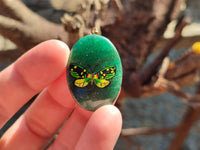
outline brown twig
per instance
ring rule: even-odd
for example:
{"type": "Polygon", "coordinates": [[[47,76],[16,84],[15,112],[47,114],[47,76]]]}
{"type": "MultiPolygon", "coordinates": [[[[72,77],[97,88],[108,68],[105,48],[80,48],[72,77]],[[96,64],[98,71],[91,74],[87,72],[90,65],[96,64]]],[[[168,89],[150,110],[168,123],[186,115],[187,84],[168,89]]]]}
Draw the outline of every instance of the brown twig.
{"type": "MultiPolygon", "coordinates": [[[[175,136],[171,143],[171,145],[170,145],[168,150],[176,150],[180,149],[180,148],[188,134],[191,128],[194,124],[199,118],[200,114],[200,107],[192,108],[194,107],[188,107],[187,111],[184,116],[181,122],[180,122],[178,130],[175,132],[175,136]]],[[[199,95],[200,95],[200,83],[198,83],[196,90],[196,94],[199,95]]],[[[198,101],[200,101],[200,97],[198,97],[198,101]]]]}
{"type": "MultiPolygon", "coordinates": [[[[151,64],[149,64],[145,69],[137,71],[136,73],[137,68],[133,65],[137,59],[132,59],[132,62],[131,59],[135,54],[134,52],[133,55],[128,54],[126,55],[126,53],[122,53],[122,55],[126,56],[125,59],[122,58],[122,61],[124,61],[126,65],[125,64],[124,73],[123,83],[122,85],[127,96],[128,95],[129,95],[133,97],[140,97],[143,93],[143,86],[148,84],[152,81],[152,77],[157,73],[159,67],[163,60],[167,55],[174,45],[178,42],[181,37],[181,33],[183,28],[188,24],[187,20],[188,19],[184,20],[180,23],[178,28],[177,28],[175,36],[170,40],[160,53],[151,64]],[[135,70],[133,70],[134,69],[135,67],[135,70]]],[[[140,56],[140,60],[142,63],[145,59],[145,55],[142,59],[140,56]]],[[[139,50],[144,50],[141,48],[145,48],[143,46],[139,45],[137,46],[141,49],[139,50]]],[[[149,21],[150,23],[153,18],[151,18],[149,17],[149,21]]],[[[173,5],[172,4],[174,1],[169,4],[173,5]]],[[[140,67],[140,65],[137,65],[137,67],[140,67]]],[[[139,42],[142,43],[143,43],[143,41],[139,42]]],[[[141,62],[136,62],[139,63],[141,62]]]]}
{"type": "Polygon", "coordinates": [[[162,65],[161,63],[161,67],[158,73],[158,78],[159,76],[164,77],[169,67],[170,63],[170,58],[169,57],[165,57],[163,60],[162,65]]]}
{"type": "Polygon", "coordinates": [[[181,91],[179,86],[176,82],[167,80],[165,77],[166,74],[169,67],[170,61],[168,57],[166,57],[163,61],[163,62],[160,69],[158,73],[158,78],[154,85],[157,88],[163,88],[164,90],[169,92],[180,98],[182,101],[192,107],[199,107],[200,105],[200,99],[199,95],[191,95],[187,93],[181,91]]]}
{"type": "Polygon", "coordinates": [[[170,63],[163,62],[163,64],[159,73],[158,79],[155,84],[156,87],[161,86],[165,88],[168,91],[172,93],[180,98],[189,105],[186,113],[183,118],[181,122],[173,132],[175,133],[175,136],[170,145],[169,150],[176,150],[180,149],[180,148],[194,123],[198,120],[200,113],[200,106],[199,108],[200,101],[200,97],[198,92],[200,92],[200,84],[198,85],[197,90],[197,95],[193,96],[190,95],[181,91],[179,87],[175,82],[169,81],[165,79],[164,78],[166,72],[166,68],[169,66],[165,65],[170,63]],[[191,106],[193,107],[190,107],[191,106]]]}
{"type": "Polygon", "coordinates": [[[199,118],[200,112],[200,108],[196,108],[188,107],[187,111],[184,116],[181,122],[178,127],[177,131],[175,132],[175,136],[170,145],[168,149],[169,150],[179,150],[181,147],[191,128],[194,124],[199,118]]]}
{"type": "Polygon", "coordinates": [[[10,49],[5,51],[0,51],[0,63],[8,63],[13,62],[23,54],[22,51],[21,51],[17,49],[11,49],[13,50],[10,49]]]}
{"type": "Polygon", "coordinates": [[[178,127],[171,127],[167,128],[156,129],[150,128],[136,128],[122,129],[121,135],[124,136],[131,136],[140,135],[144,135],[159,134],[166,134],[170,132],[175,132],[177,128],[178,127]]]}
{"type": "Polygon", "coordinates": [[[84,35],[85,23],[82,16],[77,14],[78,15],[72,16],[71,16],[66,13],[61,19],[62,22],[66,31],[69,33],[69,46],[72,47],[77,41],[78,40],[84,35]]]}
{"type": "Polygon", "coordinates": [[[158,88],[162,88],[166,91],[167,91],[173,94],[182,100],[183,102],[192,107],[199,107],[200,105],[200,96],[198,95],[192,95],[181,91],[180,88],[175,82],[164,79],[166,78],[160,77],[159,77],[155,84],[155,87],[158,88]]]}
{"type": "Polygon", "coordinates": [[[199,54],[191,53],[187,53],[187,54],[181,57],[181,58],[174,62],[174,67],[169,69],[166,75],[166,78],[172,80],[173,80],[183,77],[184,75],[191,74],[193,72],[195,73],[198,68],[200,68],[200,56],[199,54]]]}
{"type": "Polygon", "coordinates": [[[24,51],[25,51],[31,48],[37,44],[43,41],[50,39],[58,39],[58,38],[66,42],[68,41],[68,35],[65,31],[64,33],[64,28],[60,25],[50,22],[40,16],[29,9],[19,0],[2,0],[0,4],[0,8],[1,6],[5,8],[6,9],[1,11],[7,11],[9,17],[4,16],[0,14],[0,34],[14,42],[18,47],[20,49],[24,51]]]}
{"type": "Polygon", "coordinates": [[[183,29],[187,24],[188,26],[190,19],[189,21],[186,17],[186,19],[183,19],[181,23],[179,23],[179,27],[178,25],[175,32],[175,35],[163,49],[156,59],[149,65],[143,70],[140,72],[139,73],[140,81],[142,84],[146,82],[147,82],[147,80],[151,79],[152,76],[155,75],[155,74],[158,70],[158,68],[162,62],[164,58],[168,55],[169,52],[172,48],[181,38],[181,33],[183,29]]]}
{"type": "Polygon", "coordinates": [[[10,0],[1,0],[0,2],[1,10],[1,14],[2,12],[4,16],[5,15],[11,18],[22,22],[26,22],[30,20],[29,17],[31,16],[27,16],[27,14],[34,15],[34,13],[24,5],[21,1],[22,0],[14,0],[16,1],[10,0]]]}
{"type": "Polygon", "coordinates": [[[123,6],[120,0],[112,0],[113,4],[114,4],[115,8],[117,11],[118,17],[118,21],[122,21],[123,17],[123,6]]]}

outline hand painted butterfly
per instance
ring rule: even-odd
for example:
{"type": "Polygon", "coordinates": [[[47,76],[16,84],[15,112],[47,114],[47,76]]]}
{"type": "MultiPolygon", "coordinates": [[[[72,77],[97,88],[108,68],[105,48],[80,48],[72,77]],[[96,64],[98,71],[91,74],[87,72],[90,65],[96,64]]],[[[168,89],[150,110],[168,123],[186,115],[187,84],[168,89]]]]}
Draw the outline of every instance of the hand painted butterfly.
{"type": "Polygon", "coordinates": [[[109,85],[111,81],[109,80],[111,79],[115,76],[116,72],[116,67],[114,66],[109,66],[103,69],[97,73],[88,73],[88,71],[83,67],[79,65],[73,64],[72,63],[69,67],[71,76],[72,76],[76,79],[74,83],[75,86],[80,87],[86,87],[91,81],[91,84],[92,86],[94,82],[96,86],[100,88],[103,88],[109,85]]]}

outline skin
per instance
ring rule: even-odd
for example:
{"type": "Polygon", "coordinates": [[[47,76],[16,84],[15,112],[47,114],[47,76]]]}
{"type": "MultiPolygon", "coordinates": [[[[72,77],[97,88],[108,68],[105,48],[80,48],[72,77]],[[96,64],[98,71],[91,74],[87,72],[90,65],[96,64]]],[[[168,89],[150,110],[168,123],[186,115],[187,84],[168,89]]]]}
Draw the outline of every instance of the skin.
{"type": "Polygon", "coordinates": [[[26,150],[39,150],[45,147],[45,146],[74,109],[74,111],[65,124],[54,142],[48,149],[51,150],[86,150],[90,149],[95,150],[112,150],[119,136],[121,130],[122,120],[120,112],[115,106],[111,105],[102,106],[94,112],[90,112],[83,109],[77,105],[71,95],[67,86],[66,75],[65,69],[69,54],[69,48],[62,42],[55,40],[51,40],[42,43],[27,52],[15,62],[2,71],[0,73],[0,127],[2,127],[10,117],[32,97],[36,94],[40,92],[40,94],[28,109],[0,139],[0,150],[11,150],[15,149],[26,150]]]}

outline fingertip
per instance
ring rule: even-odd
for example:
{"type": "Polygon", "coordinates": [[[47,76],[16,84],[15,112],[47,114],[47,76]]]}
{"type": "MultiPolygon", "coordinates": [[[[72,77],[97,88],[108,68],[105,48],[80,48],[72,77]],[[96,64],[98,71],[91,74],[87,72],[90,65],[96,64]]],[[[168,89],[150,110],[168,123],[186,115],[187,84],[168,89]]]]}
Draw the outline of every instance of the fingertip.
{"type": "Polygon", "coordinates": [[[40,57],[45,57],[50,60],[61,63],[61,64],[65,66],[67,63],[70,52],[69,48],[64,42],[57,40],[53,40],[55,39],[51,40],[45,41],[41,43],[35,47],[30,50],[30,55],[34,55],[34,53],[37,57],[42,56],[40,57]]]}
{"type": "Polygon", "coordinates": [[[76,150],[83,149],[95,149],[97,150],[106,149],[110,150],[113,149],[116,143],[121,131],[122,123],[122,119],[120,111],[114,106],[112,105],[105,105],[96,110],[92,115],[87,124],[82,135],[79,140],[75,148],[76,150]]]}
{"type": "Polygon", "coordinates": [[[59,50],[60,50],[60,53],[59,54],[65,57],[66,63],[65,63],[66,65],[70,52],[70,50],[67,44],[62,41],[58,40],[50,40],[46,41],[40,44],[43,44],[49,47],[50,47],[49,51],[50,49],[51,51],[51,47],[55,48],[56,52],[59,50]]]}
{"type": "Polygon", "coordinates": [[[117,107],[113,105],[105,105],[101,107],[94,112],[98,113],[111,116],[114,117],[120,118],[121,119],[122,118],[121,113],[117,107]]]}
{"type": "Polygon", "coordinates": [[[100,128],[101,128],[105,130],[106,129],[110,130],[112,125],[116,127],[112,128],[112,129],[116,130],[112,132],[120,132],[122,125],[122,117],[121,113],[118,108],[113,105],[105,105],[101,107],[95,111],[93,115],[96,116],[92,119],[94,119],[94,122],[101,122],[101,124],[100,128]]]}

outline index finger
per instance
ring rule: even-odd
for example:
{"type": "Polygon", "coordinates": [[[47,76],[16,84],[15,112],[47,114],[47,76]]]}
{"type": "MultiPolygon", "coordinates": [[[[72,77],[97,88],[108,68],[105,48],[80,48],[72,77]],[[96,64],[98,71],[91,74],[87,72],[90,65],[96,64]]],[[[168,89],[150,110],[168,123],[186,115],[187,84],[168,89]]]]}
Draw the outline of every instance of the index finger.
{"type": "Polygon", "coordinates": [[[42,43],[32,49],[26,53],[14,63],[1,72],[0,73],[0,127],[20,108],[33,96],[39,92],[53,81],[64,71],[69,53],[69,48],[62,42],[55,40],[51,40],[42,43]]]}

